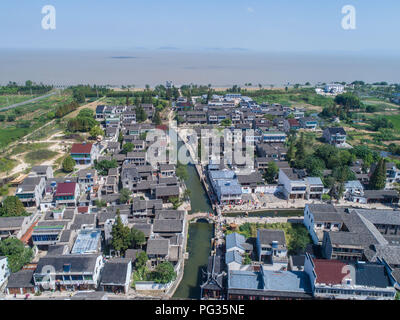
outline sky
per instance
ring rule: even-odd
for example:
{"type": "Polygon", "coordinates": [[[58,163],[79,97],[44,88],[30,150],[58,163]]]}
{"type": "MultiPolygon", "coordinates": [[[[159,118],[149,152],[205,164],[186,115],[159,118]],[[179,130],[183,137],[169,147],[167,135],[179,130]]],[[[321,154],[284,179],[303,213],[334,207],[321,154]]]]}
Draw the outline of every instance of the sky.
{"type": "Polygon", "coordinates": [[[83,0],[0,0],[0,49],[58,49],[113,50],[207,51],[297,52],[348,52],[396,55],[400,53],[400,44],[398,40],[400,1],[396,0],[269,0],[255,0],[251,1],[235,0],[168,0],[83,0]],[[41,26],[43,16],[41,12],[44,5],[53,5],[56,10],[56,30],[43,30],[41,26]],[[343,15],[341,11],[344,5],[353,5],[356,10],[356,30],[344,30],[341,25],[343,15]]]}

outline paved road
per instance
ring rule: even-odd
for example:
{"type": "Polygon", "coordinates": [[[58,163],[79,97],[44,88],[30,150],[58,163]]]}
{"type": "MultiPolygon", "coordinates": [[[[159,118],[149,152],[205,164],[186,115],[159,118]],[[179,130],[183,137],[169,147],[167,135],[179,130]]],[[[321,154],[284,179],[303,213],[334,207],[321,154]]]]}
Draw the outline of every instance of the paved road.
{"type": "Polygon", "coordinates": [[[58,93],[59,92],[55,91],[54,92],[41,96],[28,100],[18,103],[5,107],[0,108],[0,111],[8,110],[22,105],[36,101],[50,96],[54,95],[58,93]]]}

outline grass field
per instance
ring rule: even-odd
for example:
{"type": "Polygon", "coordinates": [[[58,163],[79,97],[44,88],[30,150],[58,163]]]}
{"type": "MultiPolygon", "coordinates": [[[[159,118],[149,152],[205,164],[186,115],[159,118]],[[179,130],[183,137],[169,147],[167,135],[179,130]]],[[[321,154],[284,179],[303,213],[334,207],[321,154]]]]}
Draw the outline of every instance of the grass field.
{"type": "Polygon", "coordinates": [[[28,152],[25,156],[24,158],[25,162],[26,162],[33,166],[34,165],[42,163],[44,161],[48,160],[52,158],[58,154],[57,152],[46,149],[39,149],[37,150],[28,152]]]}
{"type": "Polygon", "coordinates": [[[25,144],[20,143],[15,146],[10,154],[13,155],[20,154],[25,152],[38,150],[40,149],[44,149],[50,146],[52,144],[48,143],[23,143],[25,144]]]}
{"type": "Polygon", "coordinates": [[[390,120],[393,124],[394,125],[394,129],[400,132],[400,114],[395,114],[397,115],[386,115],[385,117],[390,120]]]}
{"type": "Polygon", "coordinates": [[[17,162],[17,161],[4,157],[2,158],[0,158],[0,172],[6,172],[10,171],[16,166],[17,162]]]}
{"type": "Polygon", "coordinates": [[[14,104],[29,100],[38,96],[39,95],[0,95],[0,108],[3,107],[5,107],[14,104]]]}
{"type": "Polygon", "coordinates": [[[17,119],[13,122],[0,122],[0,149],[5,147],[9,144],[20,139],[31,132],[47,123],[51,119],[47,118],[47,113],[50,111],[55,111],[58,106],[72,101],[72,96],[69,94],[65,94],[61,95],[57,95],[48,97],[41,100],[30,103],[2,113],[7,115],[14,114],[17,119]]]}

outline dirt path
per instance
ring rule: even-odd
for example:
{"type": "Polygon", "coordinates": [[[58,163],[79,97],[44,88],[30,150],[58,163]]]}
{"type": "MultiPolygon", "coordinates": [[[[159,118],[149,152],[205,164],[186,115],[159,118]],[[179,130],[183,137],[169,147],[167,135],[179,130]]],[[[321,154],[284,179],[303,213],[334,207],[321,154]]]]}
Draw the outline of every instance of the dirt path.
{"type": "MultiPolygon", "coordinates": [[[[73,143],[73,141],[63,140],[58,140],[54,138],[62,136],[62,130],[58,131],[50,136],[49,138],[41,140],[35,140],[29,141],[27,140],[31,135],[48,126],[55,122],[55,120],[52,120],[47,123],[23,137],[20,141],[16,141],[12,143],[7,146],[3,153],[9,153],[16,145],[20,144],[49,143],[53,144],[47,149],[58,153],[54,157],[41,163],[41,165],[54,165],[55,161],[60,157],[60,155],[64,154],[68,148],[68,145],[73,143]]],[[[18,173],[22,173],[31,166],[25,162],[24,157],[29,151],[11,156],[9,157],[19,163],[11,170],[7,173],[5,172],[0,174],[0,178],[3,178],[7,176],[11,176],[18,173]]],[[[89,108],[93,110],[99,105],[104,97],[103,97],[95,101],[84,105],[83,105],[73,112],[65,116],[66,119],[74,117],[78,114],[81,109],[85,108],[89,108]]]]}
{"type": "Polygon", "coordinates": [[[100,105],[105,98],[106,97],[102,97],[97,100],[87,104],[83,105],[74,111],[68,114],[63,118],[68,119],[69,119],[77,116],[80,110],[85,109],[83,108],[88,108],[94,111],[95,111],[97,106],[100,105]]]}

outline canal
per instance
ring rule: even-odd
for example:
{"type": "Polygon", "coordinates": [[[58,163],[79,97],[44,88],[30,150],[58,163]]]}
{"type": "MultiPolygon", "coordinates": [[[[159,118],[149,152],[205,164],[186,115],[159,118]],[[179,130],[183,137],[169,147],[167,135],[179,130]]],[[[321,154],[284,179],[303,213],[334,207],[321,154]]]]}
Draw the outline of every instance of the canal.
{"type": "Polygon", "coordinates": [[[189,223],[189,229],[187,246],[187,250],[189,253],[189,259],[185,261],[184,273],[183,278],[173,297],[173,298],[200,299],[200,288],[202,277],[202,268],[205,272],[206,270],[211,248],[211,240],[213,232],[213,225],[206,222],[202,222],[189,223]]]}
{"type": "MultiPolygon", "coordinates": [[[[173,298],[200,299],[200,288],[202,277],[202,269],[206,270],[211,248],[211,239],[213,235],[213,231],[214,225],[206,222],[197,221],[189,224],[187,247],[187,251],[189,254],[189,259],[185,261],[184,275],[173,297],[173,298]]],[[[188,177],[185,181],[186,186],[191,192],[190,198],[191,204],[191,210],[189,214],[197,212],[212,212],[212,207],[205,190],[199,179],[196,169],[193,164],[188,164],[187,169],[188,177]]],[[[185,147],[183,142],[178,140],[178,148],[185,147]]]]}

